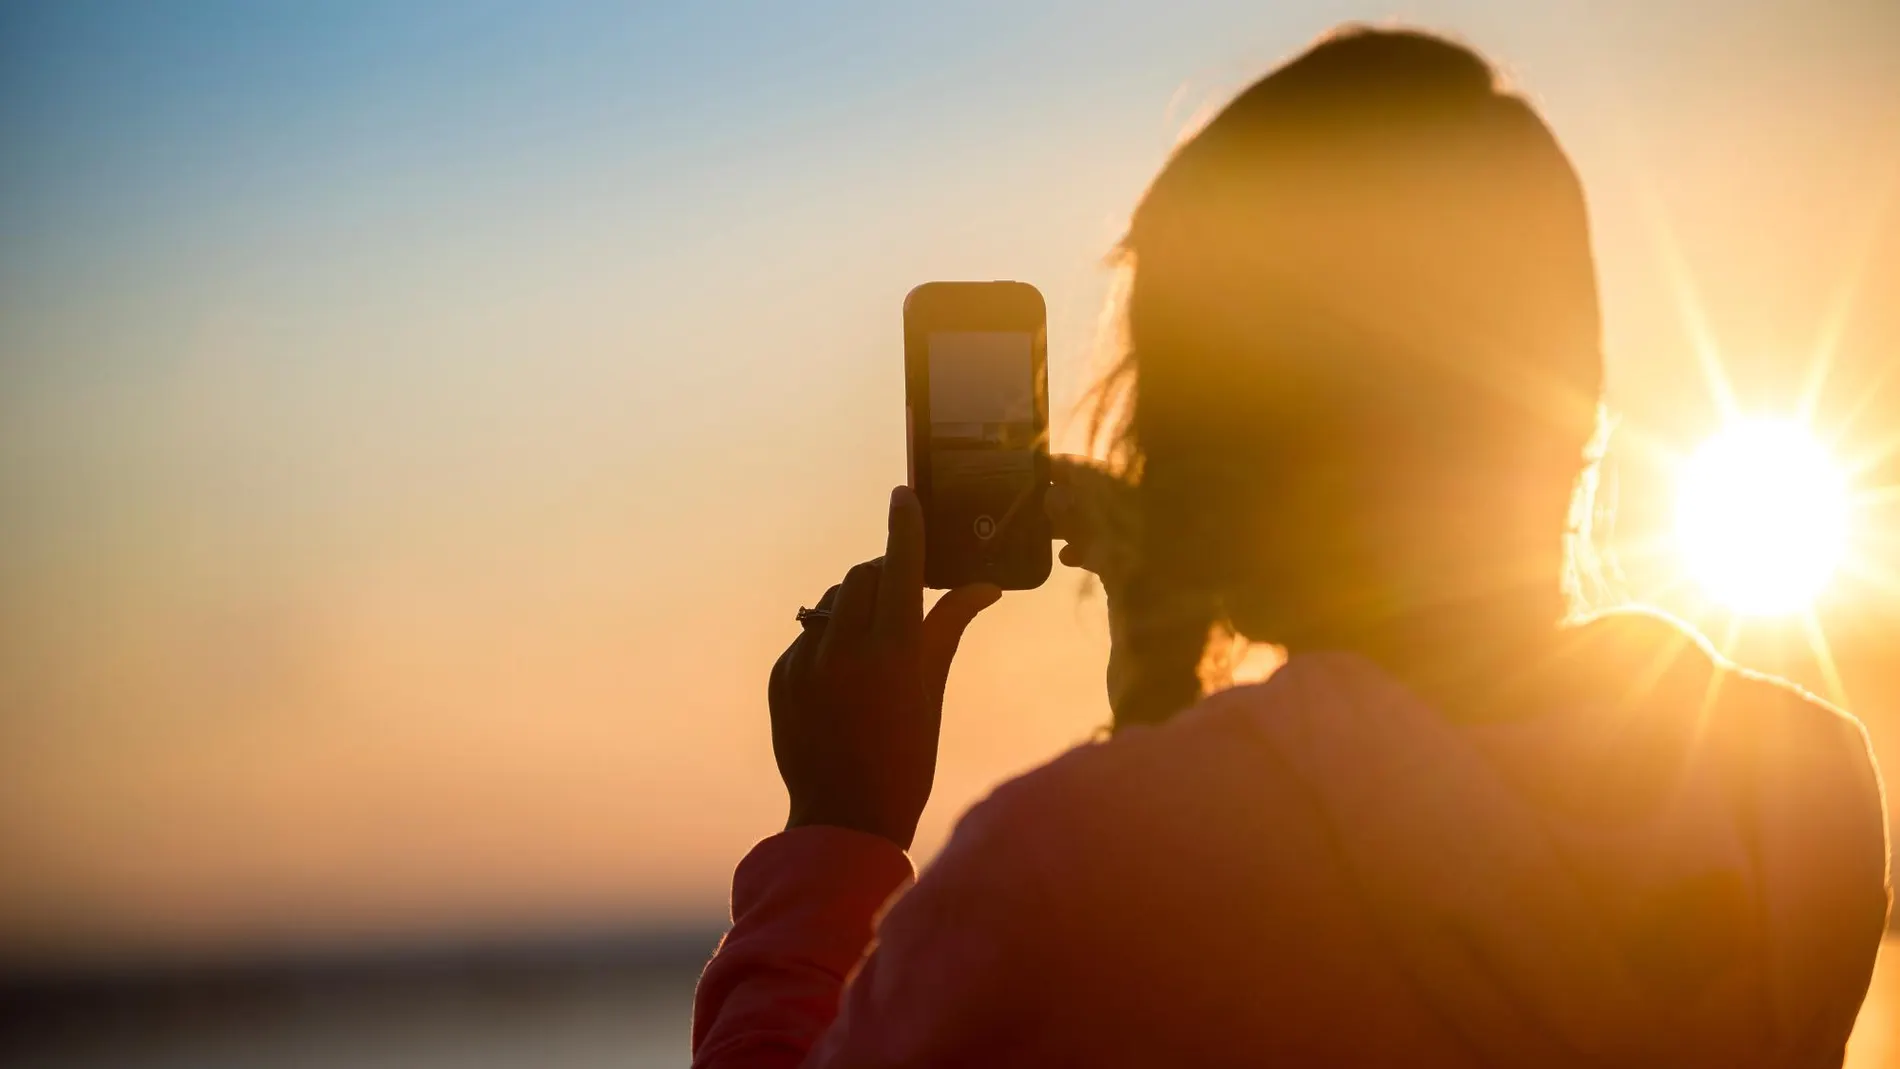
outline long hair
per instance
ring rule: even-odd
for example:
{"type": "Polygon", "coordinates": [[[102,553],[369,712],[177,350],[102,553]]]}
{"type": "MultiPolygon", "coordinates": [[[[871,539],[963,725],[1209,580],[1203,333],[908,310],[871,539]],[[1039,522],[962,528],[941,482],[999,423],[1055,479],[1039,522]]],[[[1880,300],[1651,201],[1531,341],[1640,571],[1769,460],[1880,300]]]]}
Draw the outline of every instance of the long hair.
{"type": "Polygon", "coordinates": [[[1501,629],[1556,625],[1563,616],[1574,496],[1596,440],[1602,369],[1599,307],[1583,191],[1566,156],[1537,113],[1468,48],[1422,33],[1354,28],[1331,36],[1247,88],[1175,152],[1143,196],[1117,254],[1125,278],[1121,354],[1102,395],[1118,406],[1111,437],[1137,483],[1135,539],[1118,650],[1125,685],[1113,701],[1118,725],[1163,719],[1198,698],[1210,633],[1282,646],[1368,648],[1397,621],[1466,620],[1501,629]]]}

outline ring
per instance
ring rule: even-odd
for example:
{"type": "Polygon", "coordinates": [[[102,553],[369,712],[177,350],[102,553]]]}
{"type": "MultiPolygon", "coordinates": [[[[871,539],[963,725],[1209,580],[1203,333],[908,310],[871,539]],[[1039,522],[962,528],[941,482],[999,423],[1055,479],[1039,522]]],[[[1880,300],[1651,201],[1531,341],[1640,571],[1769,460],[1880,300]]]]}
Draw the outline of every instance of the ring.
{"type": "Polygon", "coordinates": [[[800,607],[797,612],[795,618],[799,624],[808,626],[813,622],[827,621],[831,616],[830,609],[800,607]]]}

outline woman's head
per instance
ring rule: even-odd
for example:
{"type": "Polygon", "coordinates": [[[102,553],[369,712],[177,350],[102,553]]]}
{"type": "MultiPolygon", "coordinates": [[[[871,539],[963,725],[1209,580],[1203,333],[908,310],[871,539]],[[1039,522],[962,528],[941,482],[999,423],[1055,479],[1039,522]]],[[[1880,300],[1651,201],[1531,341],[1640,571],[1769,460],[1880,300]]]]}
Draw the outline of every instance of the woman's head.
{"type": "Polygon", "coordinates": [[[1121,248],[1127,272],[1124,357],[1113,378],[1128,391],[1117,442],[1138,473],[1141,528],[1130,608],[1140,617],[1128,655],[1136,691],[1117,705],[1118,720],[1156,719],[1193,700],[1208,627],[1224,624],[1249,639],[1292,647],[1341,646],[1379,655],[1382,638],[1455,619],[1512,627],[1558,622],[1573,493],[1595,433],[1602,369],[1598,305],[1583,194],[1563,151],[1528,103],[1500,88],[1493,70],[1469,49],[1418,33],[1357,30],[1333,36],[1251,86],[1175,152],[1139,204],[1121,248]]]}

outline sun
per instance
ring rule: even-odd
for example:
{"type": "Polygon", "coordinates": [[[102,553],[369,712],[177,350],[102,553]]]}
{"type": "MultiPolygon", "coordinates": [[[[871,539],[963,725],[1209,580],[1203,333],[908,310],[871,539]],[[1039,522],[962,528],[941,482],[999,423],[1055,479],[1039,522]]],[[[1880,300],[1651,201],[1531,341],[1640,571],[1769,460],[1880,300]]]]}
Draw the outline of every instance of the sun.
{"type": "Polygon", "coordinates": [[[1686,567],[1710,597],[1737,613],[1750,616],[1773,616],[1805,610],[1825,587],[1846,555],[1849,499],[1845,473],[1818,441],[1796,420],[1739,420],[1703,444],[1680,468],[1677,495],[1676,535],[1686,567]]]}

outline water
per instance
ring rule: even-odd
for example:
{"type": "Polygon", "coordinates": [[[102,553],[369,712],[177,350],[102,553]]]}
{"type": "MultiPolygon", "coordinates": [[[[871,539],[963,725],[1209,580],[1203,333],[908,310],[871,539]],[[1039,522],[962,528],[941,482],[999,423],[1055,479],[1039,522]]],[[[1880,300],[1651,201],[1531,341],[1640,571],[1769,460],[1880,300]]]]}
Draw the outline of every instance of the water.
{"type": "MultiPolygon", "coordinates": [[[[631,970],[591,969],[524,982],[495,983],[467,978],[341,991],[327,982],[196,1002],[190,996],[89,1021],[23,1020],[8,1012],[10,1037],[0,1045],[0,1063],[11,1069],[333,1069],[504,1069],[641,1069],[685,1066],[689,1059],[689,1019],[696,966],[680,962],[631,970]]],[[[1847,1069],[1900,1069],[1900,938],[1890,937],[1848,1054],[1847,1069]]]]}

